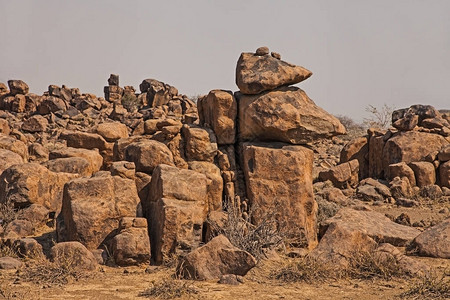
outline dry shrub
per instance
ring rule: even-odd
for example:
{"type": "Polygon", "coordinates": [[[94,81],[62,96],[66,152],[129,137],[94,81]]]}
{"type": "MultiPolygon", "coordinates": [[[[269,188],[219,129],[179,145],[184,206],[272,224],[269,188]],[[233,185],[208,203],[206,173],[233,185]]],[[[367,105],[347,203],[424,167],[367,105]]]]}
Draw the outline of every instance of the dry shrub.
{"type": "Polygon", "coordinates": [[[328,264],[320,260],[307,256],[299,259],[290,259],[285,265],[278,269],[271,272],[269,276],[271,279],[275,279],[284,282],[294,283],[295,282],[306,282],[308,283],[323,282],[330,279],[337,279],[340,275],[337,269],[330,264],[328,264]]]}
{"type": "Polygon", "coordinates": [[[381,255],[379,253],[372,251],[355,251],[352,255],[349,260],[349,265],[344,271],[348,276],[352,278],[363,279],[367,279],[378,278],[388,280],[394,277],[404,277],[405,273],[399,265],[398,261],[394,257],[390,256],[381,255]]]}
{"type": "Polygon", "coordinates": [[[8,244],[7,244],[4,242],[0,242],[0,257],[12,257],[16,258],[18,257],[17,253],[13,247],[8,244]]]}
{"type": "Polygon", "coordinates": [[[14,205],[8,198],[7,201],[3,203],[0,203],[0,225],[4,228],[11,222],[16,219],[17,215],[17,209],[14,208],[14,205]]]}
{"type": "Polygon", "coordinates": [[[77,281],[80,279],[87,277],[87,273],[76,267],[76,263],[73,259],[69,257],[52,262],[42,257],[37,259],[20,273],[20,277],[25,281],[31,282],[37,284],[57,285],[59,286],[64,285],[74,280],[77,281]]]}
{"type": "Polygon", "coordinates": [[[407,291],[401,294],[400,296],[405,299],[417,300],[422,299],[450,299],[450,275],[445,272],[441,275],[439,275],[435,272],[422,276],[418,281],[411,283],[407,291]]]}
{"type": "Polygon", "coordinates": [[[258,259],[265,257],[266,251],[274,248],[280,245],[283,241],[283,234],[279,232],[280,225],[278,223],[275,216],[276,210],[274,210],[263,218],[258,225],[254,225],[250,221],[255,210],[257,209],[255,205],[252,206],[248,214],[244,213],[234,205],[228,205],[226,208],[228,218],[223,227],[219,226],[214,222],[209,222],[213,228],[213,232],[217,235],[224,234],[233,245],[240,249],[248,252],[258,259]]]}
{"type": "Polygon", "coordinates": [[[341,206],[335,203],[327,201],[320,196],[316,196],[316,201],[318,205],[318,208],[317,221],[319,224],[323,222],[336,215],[339,210],[341,206]]]}
{"type": "Polygon", "coordinates": [[[126,92],[123,96],[121,100],[121,103],[125,109],[129,112],[133,112],[137,111],[140,106],[139,100],[136,95],[132,93],[126,92]]]}
{"type": "Polygon", "coordinates": [[[363,123],[368,127],[372,127],[381,129],[385,129],[389,127],[391,125],[392,119],[392,114],[396,107],[385,104],[380,108],[378,108],[372,105],[368,105],[365,110],[366,110],[366,112],[370,113],[369,117],[364,119],[363,123]]]}
{"type": "Polygon", "coordinates": [[[187,281],[178,280],[171,277],[167,277],[159,281],[152,281],[150,287],[144,291],[139,293],[138,296],[141,297],[153,298],[162,299],[170,299],[179,298],[188,299],[192,297],[199,292],[198,290],[191,282],[187,281]]]}

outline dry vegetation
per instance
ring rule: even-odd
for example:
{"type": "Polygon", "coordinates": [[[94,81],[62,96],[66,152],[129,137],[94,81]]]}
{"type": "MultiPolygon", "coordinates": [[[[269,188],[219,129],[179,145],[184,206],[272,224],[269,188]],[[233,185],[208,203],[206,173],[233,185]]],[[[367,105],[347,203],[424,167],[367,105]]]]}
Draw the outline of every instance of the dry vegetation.
{"type": "Polygon", "coordinates": [[[144,291],[139,293],[138,297],[143,297],[161,299],[173,299],[177,298],[190,299],[194,295],[198,294],[198,289],[189,281],[176,279],[172,277],[167,277],[157,281],[151,282],[150,287],[144,291]]]}
{"type": "Polygon", "coordinates": [[[439,275],[435,272],[422,277],[418,280],[410,284],[410,285],[407,291],[401,294],[401,297],[405,299],[417,300],[422,299],[450,299],[450,274],[445,272],[441,275],[439,275]]]}

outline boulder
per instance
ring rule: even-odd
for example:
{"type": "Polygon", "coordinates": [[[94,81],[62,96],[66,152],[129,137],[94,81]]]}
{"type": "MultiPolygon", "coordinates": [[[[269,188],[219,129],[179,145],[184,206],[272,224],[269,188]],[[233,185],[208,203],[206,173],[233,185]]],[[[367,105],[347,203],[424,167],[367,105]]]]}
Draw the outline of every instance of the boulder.
{"type": "Polygon", "coordinates": [[[16,219],[7,224],[6,228],[4,230],[3,236],[7,238],[20,238],[30,236],[34,234],[35,232],[35,228],[31,222],[27,220],[24,220],[16,219]]]}
{"type": "Polygon", "coordinates": [[[416,115],[419,117],[419,121],[418,119],[419,125],[420,125],[424,119],[434,118],[436,117],[440,117],[441,115],[438,110],[436,110],[433,106],[429,105],[424,105],[416,104],[418,105],[413,105],[408,108],[399,109],[394,111],[392,114],[392,123],[394,123],[398,120],[405,117],[407,115],[416,115]]]}
{"type": "Polygon", "coordinates": [[[439,166],[439,174],[440,182],[441,186],[445,187],[450,188],[450,161],[447,161],[439,166]]]}
{"type": "Polygon", "coordinates": [[[14,240],[13,245],[12,243],[13,248],[20,257],[38,257],[43,255],[43,249],[42,245],[39,244],[36,239],[32,238],[22,238],[20,239],[14,240]]]}
{"type": "Polygon", "coordinates": [[[152,140],[142,140],[140,141],[131,143],[125,148],[125,152],[124,159],[131,162],[134,162],[136,169],[136,171],[151,174],[156,166],[160,164],[174,165],[172,153],[167,146],[160,142],[152,140]]]}
{"type": "Polygon", "coordinates": [[[135,165],[133,162],[123,161],[119,161],[117,162],[113,162],[110,167],[110,171],[112,176],[119,176],[123,178],[126,178],[134,180],[135,178],[135,165]]]}
{"type": "Polygon", "coordinates": [[[412,162],[424,161],[427,155],[440,150],[444,146],[448,145],[450,142],[440,135],[416,131],[408,131],[406,132],[399,132],[394,134],[386,143],[382,151],[383,166],[385,174],[389,175],[389,165],[401,162],[404,162],[408,164],[412,162]]]}
{"type": "Polygon", "coordinates": [[[438,157],[439,161],[443,162],[448,161],[450,160],[450,144],[445,146],[439,151],[438,157]]]}
{"type": "Polygon", "coordinates": [[[0,175],[1,175],[3,171],[9,168],[10,166],[18,164],[22,164],[24,163],[24,159],[18,154],[9,150],[1,149],[0,150],[0,175]]]}
{"type": "Polygon", "coordinates": [[[49,155],[49,159],[52,160],[62,158],[74,158],[76,157],[86,159],[89,163],[89,168],[87,173],[92,174],[100,170],[103,164],[103,157],[99,154],[98,150],[91,150],[80,148],[76,148],[68,147],[51,151],[49,155]]]}
{"type": "Polygon", "coordinates": [[[190,250],[198,247],[202,239],[202,229],[206,216],[207,188],[207,176],[191,170],[186,170],[166,165],[160,165],[155,168],[152,177],[150,191],[147,201],[143,203],[143,208],[149,223],[152,259],[157,264],[163,263],[164,258],[180,250],[190,250]]]}
{"type": "Polygon", "coordinates": [[[9,126],[9,122],[6,119],[0,118],[0,134],[7,135],[9,135],[10,131],[11,131],[9,126]]]}
{"type": "Polygon", "coordinates": [[[108,85],[113,86],[118,86],[119,84],[119,75],[114,74],[110,74],[110,76],[108,80],[108,85]]]}
{"type": "Polygon", "coordinates": [[[419,121],[419,116],[412,113],[407,113],[401,118],[392,123],[393,127],[401,131],[410,131],[412,130],[418,125],[419,121]]]}
{"type": "Polygon", "coordinates": [[[415,186],[416,185],[416,181],[414,171],[404,162],[400,162],[398,163],[389,165],[389,167],[388,171],[389,177],[388,179],[392,180],[396,177],[407,177],[409,181],[411,186],[415,186]]]}
{"type": "Polygon", "coordinates": [[[63,99],[52,96],[47,96],[43,98],[43,99],[39,104],[37,108],[37,110],[41,115],[45,115],[53,113],[60,111],[65,111],[67,108],[67,104],[63,99]]]}
{"type": "Polygon", "coordinates": [[[367,178],[369,173],[368,156],[369,149],[368,146],[368,137],[359,137],[349,142],[345,145],[341,151],[340,155],[340,159],[339,163],[342,163],[350,161],[354,159],[357,159],[359,163],[359,172],[358,174],[360,179],[367,178]]]}
{"type": "Polygon", "coordinates": [[[383,151],[385,144],[384,132],[378,132],[370,132],[369,137],[369,151],[368,155],[369,169],[369,177],[376,178],[382,178],[387,175],[383,167],[383,151]]]}
{"type": "Polygon", "coordinates": [[[251,269],[256,265],[256,260],[251,254],[232,245],[228,239],[223,235],[219,235],[203,246],[193,251],[181,259],[177,268],[177,273],[186,279],[207,280],[219,279],[223,274],[232,274],[244,276],[251,269]]]}
{"type": "Polygon", "coordinates": [[[28,160],[28,149],[25,143],[11,136],[0,135],[0,149],[2,149],[9,150],[18,154],[26,161],[28,160]]]}
{"type": "Polygon", "coordinates": [[[242,53],[237,63],[236,70],[236,83],[242,94],[258,94],[262,92],[274,89],[281,86],[289,85],[298,83],[308,78],[312,75],[312,72],[302,67],[293,65],[268,55],[256,55],[253,53],[242,53]]]}
{"type": "Polygon", "coordinates": [[[65,173],[58,173],[50,171],[43,166],[33,163],[26,163],[24,164],[14,165],[4,171],[0,177],[0,190],[5,191],[0,194],[0,204],[10,200],[16,208],[24,208],[34,204],[39,204],[44,206],[51,211],[60,211],[62,200],[62,195],[64,184],[76,176],[76,175],[65,173]]]}
{"type": "Polygon", "coordinates": [[[397,199],[400,198],[405,197],[407,198],[412,196],[413,195],[413,191],[411,186],[410,181],[407,176],[401,177],[397,176],[389,183],[390,187],[390,191],[392,196],[397,199]]]}
{"type": "Polygon", "coordinates": [[[50,249],[50,257],[52,261],[57,263],[74,269],[75,270],[92,271],[96,269],[98,264],[93,254],[82,244],[73,240],[72,242],[65,242],[59,243],[54,246],[50,249]]]}
{"type": "Polygon", "coordinates": [[[293,239],[298,246],[313,248],[317,243],[317,228],[316,217],[318,206],[314,199],[312,181],[313,154],[312,150],[299,146],[288,145],[280,143],[262,144],[256,144],[244,143],[242,148],[243,154],[243,166],[247,191],[247,195],[250,205],[254,207],[252,218],[254,223],[258,224],[265,221],[265,218],[270,217],[276,218],[278,229],[293,239]]]}
{"type": "Polygon", "coordinates": [[[119,225],[120,219],[124,217],[136,217],[139,210],[139,199],[134,181],[116,176],[105,175],[101,177],[83,178],[75,179],[67,183],[64,188],[63,203],[61,211],[58,217],[57,226],[58,241],[79,241],[89,249],[96,249],[108,239],[114,235],[119,225]]]}
{"type": "Polygon", "coordinates": [[[108,122],[106,123],[101,123],[94,127],[93,131],[98,134],[102,136],[107,142],[114,142],[122,138],[124,138],[128,137],[128,129],[126,125],[122,123],[118,122],[108,122]]]}
{"type": "Polygon", "coordinates": [[[60,158],[49,160],[43,165],[53,172],[62,172],[67,173],[78,174],[81,176],[89,176],[93,174],[89,161],[84,158],[80,157],[69,157],[65,158],[60,158]]]}
{"type": "Polygon", "coordinates": [[[0,257],[0,269],[6,270],[15,269],[20,269],[23,265],[23,263],[19,260],[12,257],[4,256],[5,257],[0,257]]]}
{"type": "Polygon", "coordinates": [[[29,92],[29,88],[27,84],[24,81],[20,80],[8,80],[8,84],[10,92],[11,95],[22,94],[24,95],[28,93],[29,92]]]}
{"type": "Polygon", "coordinates": [[[368,211],[356,210],[349,208],[341,208],[335,216],[323,222],[321,229],[322,235],[331,224],[335,223],[349,232],[358,231],[367,235],[379,243],[389,243],[395,246],[404,246],[420,234],[420,230],[407,226],[399,225],[380,213],[373,211],[368,211]]]}
{"type": "Polygon", "coordinates": [[[216,135],[218,144],[235,144],[236,134],[237,102],[231,91],[217,90],[212,90],[206,97],[200,98],[197,104],[199,111],[200,123],[204,125],[208,124],[212,129],[216,135]]]}
{"type": "Polygon", "coordinates": [[[23,122],[22,127],[21,127],[23,131],[26,131],[31,133],[40,132],[45,132],[47,129],[48,124],[48,120],[44,117],[40,115],[34,115],[29,118],[23,122]]]}
{"type": "Polygon", "coordinates": [[[323,181],[330,180],[333,184],[335,186],[339,188],[355,187],[358,183],[359,163],[357,159],[355,159],[348,162],[343,163],[333,167],[325,171],[319,172],[319,179],[323,181]]]}
{"type": "Polygon", "coordinates": [[[415,249],[419,255],[434,257],[445,258],[450,259],[450,218],[448,218],[437,225],[434,226],[421,233],[415,238],[411,244],[411,248],[415,249]]]}
{"type": "Polygon", "coordinates": [[[282,87],[272,91],[257,95],[245,95],[236,93],[239,105],[239,134],[241,139],[246,140],[268,140],[286,142],[294,144],[304,144],[320,138],[329,138],[333,136],[345,133],[345,127],[334,117],[318,106],[308,97],[304,91],[295,87],[282,87]]]}
{"type": "Polygon", "coordinates": [[[218,147],[216,141],[215,135],[210,129],[204,128],[195,127],[184,125],[182,131],[185,142],[185,151],[186,157],[188,161],[206,161],[213,162],[215,157],[217,153],[218,147]]]}
{"type": "Polygon", "coordinates": [[[93,149],[97,149],[101,151],[103,150],[112,149],[112,145],[110,146],[102,136],[98,134],[93,133],[89,133],[78,131],[63,131],[60,135],[60,139],[68,141],[66,146],[76,148],[93,149]]]}
{"type": "Polygon", "coordinates": [[[413,162],[409,163],[409,165],[414,172],[415,176],[416,184],[418,187],[422,187],[435,184],[436,180],[436,172],[435,168],[433,164],[429,162],[413,162]]]}
{"type": "Polygon", "coordinates": [[[150,262],[150,244],[147,226],[147,220],[144,218],[135,218],[127,217],[121,219],[119,226],[120,231],[113,239],[112,237],[110,250],[114,257],[115,262],[117,265],[124,266],[141,264],[150,262]]]}
{"type": "Polygon", "coordinates": [[[223,181],[222,176],[220,170],[217,166],[212,163],[208,162],[192,161],[194,162],[189,162],[189,169],[203,174],[207,177],[208,181],[207,186],[207,195],[208,193],[207,202],[207,211],[209,212],[217,210],[222,210],[222,201],[223,185],[223,181]]]}

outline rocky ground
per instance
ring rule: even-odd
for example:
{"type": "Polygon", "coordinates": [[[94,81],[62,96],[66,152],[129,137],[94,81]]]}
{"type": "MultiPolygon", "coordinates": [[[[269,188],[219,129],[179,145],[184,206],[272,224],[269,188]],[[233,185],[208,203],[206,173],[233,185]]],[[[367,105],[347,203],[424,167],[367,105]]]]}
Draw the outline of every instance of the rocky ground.
{"type": "Polygon", "coordinates": [[[110,75],[104,97],[81,93],[78,89],[51,85],[43,95],[31,94],[25,81],[12,80],[0,85],[0,296],[7,299],[132,299],[137,298],[228,299],[233,297],[249,299],[444,299],[450,296],[450,113],[427,105],[416,105],[393,112],[391,128],[345,128],[339,120],[316,105],[305,92],[292,85],[310,78],[310,70],[281,61],[281,55],[261,46],[255,53],[242,53],[236,66],[236,81],[239,91],[213,90],[195,102],[183,95],[174,87],[154,79],[143,79],[138,92],[131,86],[120,87],[118,75],[110,75]]]}

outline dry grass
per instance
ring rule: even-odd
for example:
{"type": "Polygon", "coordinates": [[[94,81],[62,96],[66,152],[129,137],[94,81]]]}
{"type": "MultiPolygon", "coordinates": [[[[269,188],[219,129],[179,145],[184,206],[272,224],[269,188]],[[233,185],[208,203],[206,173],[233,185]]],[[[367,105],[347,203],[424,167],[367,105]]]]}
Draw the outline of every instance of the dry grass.
{"type": "Polygon", "coordinates": [[[161,280],[152,282],[150,287],[144,291],[138,294],[139,297],[143,297],[161,299],[172,299],[179,298],[188,299],[199,293],[198,289],[189,281],[184,281],[176,279],[172,277],[167,277],[161,280]]]}
{"type": "Polygon", "coordinates": [[[5,203],[0,203],[0,225],[4,228],[11,222],[16,219],[17,215],[17,209],[14,208],[14,204],[8,199],[5,203]]]}
{"type": "Polygon", "coordinates": [[[14,248],[9,245],[3,242],[0,242],[0,257],[11,257],[18,258],[18,255],[14,248]]]}
{"type": "Polygon", "coordinates": [[[381,256],[379,253],[371,251],[358,251],[354,252],[349,260],[349,265],[344,271],[350,278],[363,279],[370,279],[377,278],[387,280],[389,280],[394,277],[405,277],[405,273],[399,265],[398,261],[394,257],[388,256],[381,256]]]}
{"type": "Polygon", "coordinates": [[[312,258],[307,256],[303,258],[297,259],[289,259],[283,266],[278,269],[272,271],[269,275],[270,278],[289,283],[302,282],[310,283],[323,282],[332,279],[336,279],[340,276],[338,270],[330,265],[323,262],[317,259],[312,258]]]}
{"type": "Polygon", "coordinates": [[[422,299],[450,299],[450,275],[445,272],[441,275],[434,273],[432,273],[424,276],[417,281],[412,283],[409,287],[407,291],[401,294],[400,296],[405,299],[417,300],[422,299]]]}
{"type": "Polygon", "coordinates": [[[60,259],[54,262],[52,262],[42,257],[33,260],[29,266],[19,273],[19,276],[22,280],[36,284],[54,285],[61,286],[67,284],[72,281],[77,281],[80,279],[87,277],[87,273],[77,268],[75,263],[71,258],[60,259]]]}
{"type": "Polygon", "coordinates": [[[10,285],[11,284],[2,283],[0,286],[0,299],[4,299],[8,300],[12,299],[19,300],[24,300],[37,299],[36,295],[33,295],[33,294],[29,288],[23,287],[18,288],[10,285]]]}

